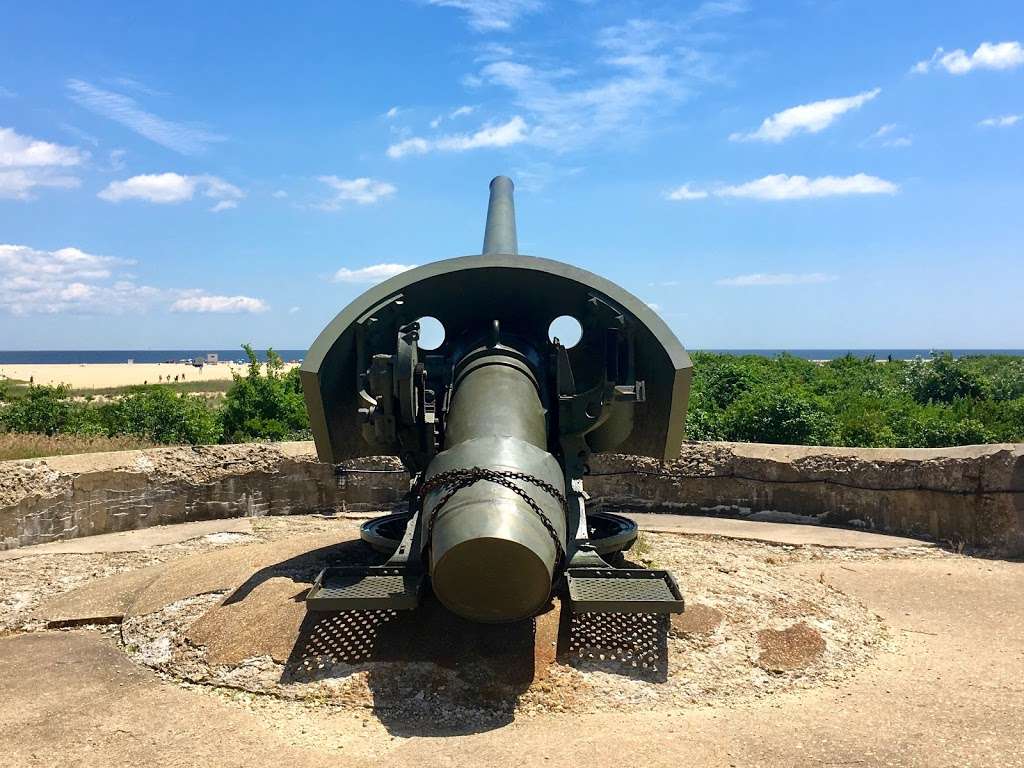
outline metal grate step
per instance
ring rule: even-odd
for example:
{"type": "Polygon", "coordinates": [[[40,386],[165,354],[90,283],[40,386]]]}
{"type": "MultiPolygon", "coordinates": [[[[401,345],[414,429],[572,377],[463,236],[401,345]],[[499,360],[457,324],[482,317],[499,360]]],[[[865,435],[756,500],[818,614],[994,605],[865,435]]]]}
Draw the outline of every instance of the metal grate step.
{"type": "Polygon", "coordinates": [[[567,568],[566,575],[570,603],[573,613],[601,612],[606,613],[681,613],[684,609],[684,600],[671,573],[665,570],[602,568],[567,568]]]}
{"type": "Polygon", "coordinates": [[[321,571],[306,598],[307,611],[324,612],[377,609],[410,610],[418,607],[424,578],[423,572],[418,569],[412,570],[403,566],[353,566],[328,567],[321,571]]]}

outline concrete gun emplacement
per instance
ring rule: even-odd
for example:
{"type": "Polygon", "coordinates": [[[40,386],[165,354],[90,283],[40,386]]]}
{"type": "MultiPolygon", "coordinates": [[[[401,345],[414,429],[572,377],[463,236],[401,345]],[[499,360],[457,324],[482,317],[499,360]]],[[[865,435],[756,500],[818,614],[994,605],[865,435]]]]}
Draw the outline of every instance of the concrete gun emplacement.
{"type": "Polygon", "coordinates": [[[668,327],[646,304],[611,282],[566,263],[518,255],[512,180],[502,176],[492,179],[482,254],[431,263],[403,273],[365,292],[334,318],[313,343],[301,368],[302,384],[319,459],[334,464],[359,457],[398,455],[411,477],[409,512],[368,521],[362,528],[362,539],[391,556],[380,566],[333,566],[323,570],[305,600],[309,611],[416,608],[427,580],[439,601],[462,618],[489,623],[518,621],[542,612],[556,591],[574,612],[673,613],[683,610],[683,599],[671,573],[609,564],[636,540],[637,526],[622,516],[586,511],[583,483],[591,454],[613,451],[669,460],[677,457],[683,437],[691,371],[690,358],[668,327]],[[583,333],[571,347],[548,335],[553,319],[575,317],[583,333]],[[429,351],[421,343],[421,318],[436,318],[444,328],[444,342],[429,351]]]}

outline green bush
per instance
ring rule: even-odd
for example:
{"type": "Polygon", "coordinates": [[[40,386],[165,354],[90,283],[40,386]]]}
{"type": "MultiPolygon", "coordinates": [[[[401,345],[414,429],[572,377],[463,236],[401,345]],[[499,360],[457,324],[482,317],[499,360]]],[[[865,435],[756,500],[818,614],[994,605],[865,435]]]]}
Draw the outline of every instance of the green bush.
{"type": "Polygon", "coordinates": [[[713,406],[709,407],[704,406],[705,399],[699,392],[691,396],[686,423],[686,439],[694,441],[716,441],[725,440],[725,429],[721,422],[721,412],[713,406]]]}
{"type": "Polygon", "coordinates": [[[910,425],[904,447],[944,447],[948,446],[982,444],[993,441],[993,436],[980,421],[971,418],[957,419],[947,411],[940,411],[925,414],[910,425]]]}
{"type": "Polygon", "coordinates": [[[784,444],[828,445],[834,442],[835,424],[830,415],[813,399],[795,390],[781,390],[759,387],[744,394],[725,412],[724,419],[725,432],[730,440],[784,444]]]}
{"type": "Polygon", "coordinates": [[[176,393],[169,388],[157,385],[135,388],[118,399],[98,407],[100,418],[108,436],[131,435],[164,444],[205,444],[218,442],[223,434],[218,414],[210,409],[203,397],[176,393]]]}
{"type": "Polygon", "coordinates": [[[295,439],[307,436],[309,425],[297,369],[283,373],[283,360],[270,348],[265,373],[251,345],[242,345],[249,359],[248,376],[234,375],[234,382],[226,395],[222,412],[224,436],[227,441],[236,442],[295,439]]]}
{"type": "Polygon", "coordinates": [[[820,364],[783,354],[773,359],[756,356],[737,356],[698,352],[693,354],[694,376],[687,425],[687,439],[831,444],[872,447],[946,446],[971,443],[1024,441],[1024,359],[1008,356],[986,356],[954,358],[947,354],[931,360],[883,361],[849,355],[820,364]]]}
{"type": "Polygon", "coordinates": [[[702,377],[702,391],[718,409],[725,409],[738,398],[758,384],[758,377],[752,370],[731,362],[723,364],[710,366],[702,377]]]}
{"type": "MultiPolygon", "coordinates": [[[[887,447],[936,447],[975,443],[1024,441],[1024,359],[1007,356],[962,357],[940,356],[931,361],[880,361],[848,355],[821,365],[788,355],[771,358],[696,352],[687,426],[687,439],[887,447]]],[[[87,397],[75,399],[67,386],[13,386],[0,394],[0,431],[104,438],[124,436],[155,443],[204,443],[307,438],[309,429],[297,368],[285,373],[282,359],[271,350],[265,372],[250,346],[244,346],[249,359],[248,377],[236,376],[221,405],[198,396],[180,393],[168,384],[129,388],[101,405],[87,397]]]]}
{"type": "Polygon", "coordinates": [[[84,431],[88,432],[92,426],[89,416],[80,405],[70,399],[71,390],[67,385],[39,386],[29,386],[25,395],[12,401],[0,410],[0,422],[5,430],[13,432],[42,434],[50,436],[60,433],[78,434],[84,431]]]}
{"type": "Polygon", "coordinates": [[[967,359],[954,359],[948,352],[929,360],[915,360],[910,363],[906,379],[907,387],[916,401],[923,404],[932,403],[951,403],[957,399],[981,397],[984,392],[984,386],[980,376],[970,368],[967,359]]]}

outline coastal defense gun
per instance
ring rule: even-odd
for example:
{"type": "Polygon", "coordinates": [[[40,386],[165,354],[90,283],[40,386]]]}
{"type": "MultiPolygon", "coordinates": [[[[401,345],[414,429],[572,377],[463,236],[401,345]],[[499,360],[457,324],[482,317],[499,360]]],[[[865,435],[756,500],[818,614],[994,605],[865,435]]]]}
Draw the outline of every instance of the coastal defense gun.
{"type": "Polygon", "coordinates": [[[538,614],[557,590],[575,612],[669,613],[683,610],[683,599],[672,575],[666,571],[612,567],[606,558],[633,544],[636,525],[614,514],[587,514],[583,484],[591,454],[613,450],[667,461],[677,457],[682,443],[691,371],[690,358],[668,327],[648,306],[612,282],[565,263],[518,255],[512,180],[500,176],[492,180],[482,253],[428,264],[406,271],[368,290],[334,318],[313,343],[302,364],[301,379],[319,459],[334,464],[360,457],[398,455],[411,477],[409,513],[373,520],[362,526],[362,539],[392,555],[383,566],[331,566],[322,572],[305,600],[309,611],[415,608],[428,578],[436,598],[455,614],[479,622],[511,622],[538,614]],[[575,318],[581,334],[575,344],[564,343],[549,331],[559,317],[575,318]],[[432,343],[423,335],[427,317],[440,322],[445,337],[432,343]]]}

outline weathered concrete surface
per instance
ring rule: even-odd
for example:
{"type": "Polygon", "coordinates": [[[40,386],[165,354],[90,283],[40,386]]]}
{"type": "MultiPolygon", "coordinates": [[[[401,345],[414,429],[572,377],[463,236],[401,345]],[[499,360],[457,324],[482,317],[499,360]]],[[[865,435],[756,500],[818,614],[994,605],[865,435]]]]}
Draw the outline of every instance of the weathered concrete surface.
{"type": "MultiPolygon", "coordinates": [[[[1024,444],[1006,444],[940,449],[849,449],[726,443],[684,444],[682,458],[665,466],[651,460],[621,456],[596,456],[587,483],[593,506],[655,512],[739,515],[771,511],[826,523],[848,523],[871,529],[990,549],[1002,554],[1024,555],[1024,444]]],[[[379,509],[399,501],[408,489],[404,474],[346,474],[316,461],[311,443],[278,444],[157,449],[0,463],[0,549],[186,521],[318,511],[353,511],[379,509]]],[[[384,458],[361,463],[363,468],[396,468],[397,460],[384,458]]]]}
{"type": "MultiPolygon", "coordinates": [[[[161,564],[98,579],[46,601],[33,611],[33,618],[57,626],[121,620],[124,616],[145,613],[175,601],[201,594],[234,589],[250,580],[253,597],[266,593],[266,600],[245,600],[226,608],[222,620],[236,623],[239,637],[244,628],[248,635],[243,646],[252,648],[252,640],[286,655],[288,649],[260,639],[288,636],[284,628],[265,623],[268,618],[298,627],[305,610],[300,597],[313,578],[310,571],[308,583],[271,575],[284,562],[289,570],[305,560],[314,561],[318,549],[351,545],[357,536],[358,520],[342,519],[332,523],[337,529],[330,534],[308,535],[270,544],[259,543],[188,556],[169,564],[161,564]],[[295,604],[285,617],[259,613],[259,606],[273,605],[283,593],[295,604]],[[257,614],[249,613],[255,603],[257,614]]],[[[717,518],[642,513],[629,515],[643,530],[651,532],[725,537],[796,546],[809,545],[850,549],[883,550],[931,545],[919,540],[855,530],[717,518]]],[[[246,519],[182,524],[97,536],[68,542],[30,546],[0,554],[27,557],[49,554],[74,553],[138,552],[224,530],[224,523],[249,523],[246,519]]],[[[215,644],[210,654],[223,654],[224,663],[237,661],[223,639],[233,633],[222,630],[216,638],[199,623],[196,636],[215,644]]],[[[346,548],[346,556],[370,556],[359,545],[346,548]]],[[[228,532],[238,532],[229,525],[228,532]]]]}
{"type": "MultiPolygon", "coordinates": [[[[189,555],[173,561],[100,578],[45,601],[33,611],[32,618],[55,626],[119,620],[125,617],[153,611],[175,601],[202,594],[238,588],[255,589],[274,572],[276,566],[285,563],[289,569],[302,567],[304,562],[315,562],[323,552],[340,548],[366,558],[370,553],[354,543],[359,531],[354,520],[332,521],[333,530],[327,534],[309,534],[269,543],[250,544],[189,555]]],[[[118,535],[128,551],[141,551],[164,545],[164,536],[153,538],[148,529],[118,535]]],[[[25,555],[50,554],[51,545],[39,545],[18,550],[25,555]]],[[[167,527],[168,532],[180,528],[195,530],[193,523],[167,527]]]]}
{"type": "Polygon", "coordinates": [[[675,533],[693,535],[718,536],[797,546],[807,545],[853,549],[896,549],[906,547],[927,547],[935,545],[922,540],[875,532],[799,524],[767,522],[714,517],[702,517],[690,515],[645,513],[626,513],[625,516],[637,522],[642,530],[658,533],[675,533]]]}
{"type": "Polygon", "coordinates": [[[303,621],[306,617],[305,598],[309,585],[296,583],[292,578],[272,577],[255,587],[245,599],[221,605],[217,610],[206,612],[189,630],[189,640],[206,647],[210,664],[239,664],[246,659],[264,654],[281,664],[285,663],[293,651],[303,621]]]}
{"type": "Polygon", "coordinates": [[[300,536],[268,544],[255,544],[229,548],[219,551],[192,555],[175,562],[172,567],[162,569],[157,578],[140,591],[126,611],[125,616],[137,616],[155,611],[171,603],[188,597],[231,589],[250,590],[270,576],[277,566],[287,563],[289,568],[301,570],[307,562],[310,581],[315,575],[325,550],[343,547],[365,558],[371,555],[355,540],[358,535],[353,523],[339,520],[337,532],[300,536]]]}
{"type": "Polygon", "coordinates": [[[873,529],[909,535],[927,535],[936,540],[995,550],[1004,554],[1024,556],[1024,444],[1002,444],[936,449],[885,449],[831,448],[734,443],[685,444],[681,458],[663,467],[652,460],[621,456],[596,456],[586,486],[599,505],[651,512],[696,513],[710,510],[722,513],[746,513],[767,510],[812,517],[824,523],[851,523],[873,529]],[[637,471],[645,474],[605,474],[637,471]]]}
{"type": "Polygon", "coordinates": [[[44,622],[49,626],[54,627],[96,623],[117,623],[122,620],[126,612],[137,598],[160,574],[166,566],[158,565],[117,574],[92,581],[83,586],[46,601],[33,612],[33,618],[44,622]]]}
{"type": "MultiPolygon", "coordinates": [[[[337,475],[334,467],[317,462],[310,443],[281,443],[172,448],[55,457],[39,460],[0,462],[0,550],[160,525],[210,519],[376,508],[398,501],[408,485],[404,475],[337,475]]],[[[398,468],[398,460],[385,458],[361,463],[368,468],[398,468]]]]}
{"type": "Polygon", "coordinates": [[[108,641],[94,633],[72,632],[21,635],[0,640],[0,766],[75,766],[81,768],[148,765],[293,766],[381,765],[548,765],[554,768],[613,762],[624,767],[865,765],[908,766],[1022,766],[1021,737],[1024,727],[1024,564],[960,558],[871,560],[856,564],[823,562],[793,567],[861,600],[898,630],[899,646],[840,689],[822,688],[767,698],[747,706],[685,708],[666,715],[633,710],[597,715],[568,714],[522,720],[491,731],[448,737],[429,730],[390,732],[371,714],[264,705],[254,700],[248,710],[209,693],[170,684],[127,661],[108,641]]]}
{"type": "Polygon", "coordinates": [[[287,746],[248,712],[160,681],[150,671],[134,666],[112,643],[92,632],[63,632],[22,635],[0,641],[0,711],[4,726],[0,735],[0,766],[7,768],[47,768],[51,766],[104,766],[217,766],[251,768],[262,765],[324,766],[326,757],[287,746]]]}
{"type": "Polygon", "coordinates": [[[179,543],[200,537],[226,533],[247,534],[252,532],[252,518],[228,518],[215,520],[154,526],[150,528],[95,535],[77,539],[70,539],[0,551],[0,562],[47,554],[76,554],[137,552],[157,546],[179,543]]]}

